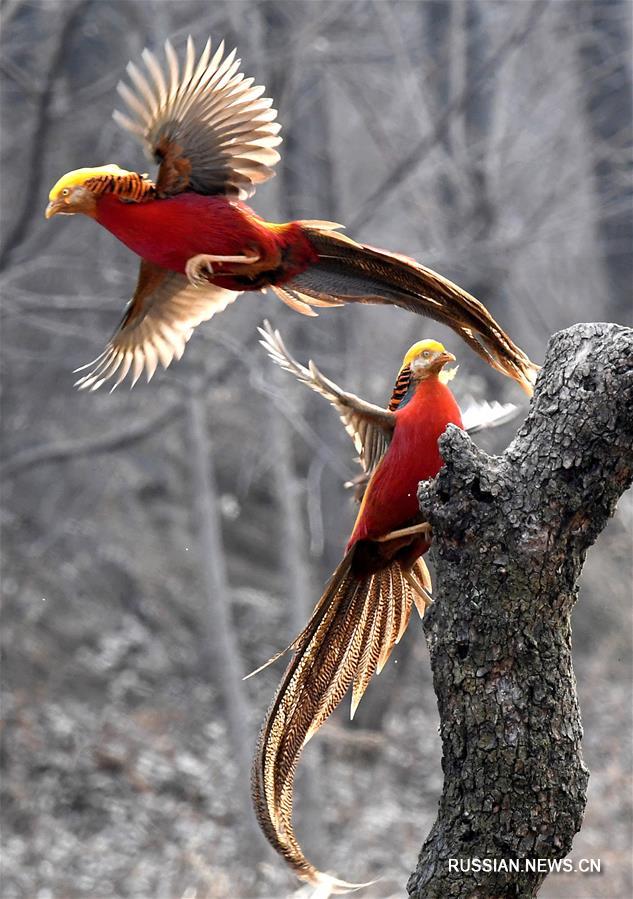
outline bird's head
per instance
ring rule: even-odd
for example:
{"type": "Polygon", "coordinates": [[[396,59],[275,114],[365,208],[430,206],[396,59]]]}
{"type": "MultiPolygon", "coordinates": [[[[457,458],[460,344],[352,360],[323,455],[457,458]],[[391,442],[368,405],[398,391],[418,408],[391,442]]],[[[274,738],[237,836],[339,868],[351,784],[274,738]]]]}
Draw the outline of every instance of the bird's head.
{"type": "Polygon", "coordinates": [[[403,368],[409,367],[414,379],[418,381],[439,375],[446,363],[455,361],[455,356],[446,350],[442,344],[432,339],[416,342],[406,353],[402,364],[403,368]]]}
{"type": "Polygon", "coordinates": [[[446,362],[455,361],[455,356],[445,350],[444,346],[436,340],[428,339],[415,343],[405,354],[400,371],[396,380],[388,407],[390,411],[394,411],[405,406],[416,392],[418,386],[424,381],[436,376],[441,383],[446,384],[456,375],[457,368],[442,370],[446,362]]]}
{"type": "Polygon", "coordinates": [[[97,196],[102,193],[106,184],[122,177],[134,174],[120,168],[115,164],[98,167],[89,167],[71,171],[60,178],[50,191],[48,204],[45,211],[45,217],[49,219],[57,214],[71,215],[77,213],[81,213],[94,217],[95,213],[97,196]]]}

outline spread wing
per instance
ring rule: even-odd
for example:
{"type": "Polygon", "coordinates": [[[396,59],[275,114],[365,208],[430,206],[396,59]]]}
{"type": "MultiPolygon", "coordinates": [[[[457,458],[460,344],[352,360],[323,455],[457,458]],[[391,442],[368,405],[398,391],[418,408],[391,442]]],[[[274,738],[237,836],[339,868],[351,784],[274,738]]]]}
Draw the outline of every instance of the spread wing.
{"type": "MultiPolygon", "coordinates": [[[[261,343],[275,362],[281,367],[295,375],[298,379],[328,399],[337,410],[359,453],[363,472],[345,485],[354,488],[357,501],[361,500],[370,477],[383,456],[390,442],[395,413],[407,391],[410,381],[410,370],[407,365],[400,372],[387,410],[364,402],[354,395],[345,393],[336,385],[324,377],[312,362],[307,369],[296,361],[287,350],[279,333],[266,321],[259,331],[262,337],[261,343]],[[362,419],[363,411],[367,417],[362,419]]],[[[521,410],[515,404],[481,401],[473,401],[462,413],[463,429],[472,434],[482,430],[499,426],[515,418],[521,410]]],[[[456,372],[456,368],[442,373],[445,381],[451,380],[456,372]]]]}
{"type": "Polygon", "coordinates": [[[354,394],[345,392],[333,382],[326,378],[311,361],[307,368],[292,357],[286,348],[279,332],[266,321],[263,327],[258,329],[262,338],[261,343],[276,364],[295,375],[298,379],[326,398],[335,408],[347,432],[352,438],[362,466],[365,471],[371,473],[382,458],[390,442],[395,422],[395,414],[380,407],[364,401],[354,394]]]}
{"type": "Polygon", "coordinates": [[[160,268],[142,260],[135,293],[118,328],[102,353],[92,362],[76,371],[90,370],[75,383],[81,389],[97,390],[106,380],[114,378],[113,390],[131,373],[133,387],[144,370],[149,382],[159,363],[166,369],[174,358],[180,359],[195,327],[224,309],[238,297],[239,293],[210,284],[200,288],[193,287],[185,276],[160,268]]]}
{"type": "Polygon", "coordinates": [[[120,82],[117,89],[129,109],[129,116],[115,110],[114,118],[124,128],[132,132],[142,143],[148,156],[160,164],[157,182],[158,193],[166,197],[188,189],[204,194],[229,194],[244,199],[253,193],[257,184],[274,175],[272,168],[280,158],[275,148],[281,141],[272,100],[261,97],[265,89],[238,71],[241,60],[235,58],[236,50],[224,57],[224,42],[220,43],[212,57],[209,40],[197,61],[193,40],[189,36],[182,70],[170,41],[165,42],[166,65],[161,68],[155,55],[146,48],[142,55],[145,73],[130,61],[127,71],[133,87],[120,82]]]}
{"type": "Polygon", "coordinates": [[[520,408],[511,403],[502,404],[496,401],[491,402],[485,401],[473,401],[462,412],[462,419],[464,430],[471,434],[490,428],[497,427],[514,419],[520,413],[520,408]]]}

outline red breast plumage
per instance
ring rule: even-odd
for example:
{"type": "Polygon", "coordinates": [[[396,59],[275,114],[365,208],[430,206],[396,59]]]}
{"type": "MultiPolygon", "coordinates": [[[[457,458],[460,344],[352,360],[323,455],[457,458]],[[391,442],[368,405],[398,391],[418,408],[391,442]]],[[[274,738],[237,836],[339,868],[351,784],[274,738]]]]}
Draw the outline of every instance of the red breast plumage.
{"type": "MultiPolygon", "coordinates": [[[[205,252],[220,256],[234,256],[255,248],[263,263],[269,261],[269,283],[285,283],[319,258],[298,223],[276,224],[266,222],[244,203],[221,196],[208,196],[187,191],[165,199],[150,200],[144,203],[123,203],[112,193],[96,198],[95,219],[139,256],[164,269],[185,274],[188,259],[205,252]]],[[[225,266],[220,262],[215,265],[216,282],[229,289],[243,290],[245,285],[222,273],[225,266]]]]}
{"type": "Polygon", "coordinates": [[[394,412],[396,420],[392,439],[382,460],[370,478],[347,549],[351,548],[358,540],[377,537],[395,529],[418,514],[417,488],[420,481],[435,477],[443,463],[438,445],[438,439],[450,423],[462,427],[461,412],[450,389],[436,377],[422,382],[408,403],[394,412]]]}
{"type": "Polygon", "coordinates": [[[353,715],[374,673],[381,670],[406,628],[414,604],[422,615],[429,600],[430,577],[421,557],[429,547],[429,526],[418,522],[417,482],[435,476],[443,464],[437,441],[450,423],[462,427],[461,411],[441,376],[442,365],[455,358],[435,340],[417,342],[406,354],[388,410],[374,405],[340,389],[312,364],[306,369],[288,354],[277,331],[261,330],[265,345],[273,359],[334,404],[348,433],[352,436],[365,471],[371,475],[345,555],[324,590],[307,625],[289,647],[294,653],[263,724],[253,767],[252,794],[258,820],[267,839],[299,877],[320,888],[324,896],[358,887],[318,871],[306,857],[296,838],[292,821],[294,775],[302,750],[351,688],[353,715]]]}

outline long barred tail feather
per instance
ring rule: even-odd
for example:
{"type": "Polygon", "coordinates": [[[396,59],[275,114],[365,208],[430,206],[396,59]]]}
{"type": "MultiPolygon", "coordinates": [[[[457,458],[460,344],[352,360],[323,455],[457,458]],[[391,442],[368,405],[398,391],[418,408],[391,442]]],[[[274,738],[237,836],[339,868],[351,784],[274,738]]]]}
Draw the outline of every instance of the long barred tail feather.
{"type": "Polygon", "coordinates": [[[397,305],[430,318],[450,327],[479,355],[495,369],[517,381],[528,395],[532,395],[536,374],[539,369],[510,338],[481,303],[456,284],[410,258],[357,243],[346,236],[312,222],[303,224],[307,235],[320,257],[319,261],[283,285],[284,302],[294,302],[304,310],[316,302],[353,302],[397,305]]]}
{"type": "MultiPolygon", "coordinates": [[[[319,872],[305,856],[295,836],[292,823],[294,778],[300,755],[305,745],[322,725],[351,688],[353,715],[373,675],[384,667],[394,647],[405,632],[416,597],[412,586],[399,562],[395,559],[388,568],[373,574],[359,575],[353,571],[353,546],[334,573],[305,628],[292,644],[294,654],[271,705],[259,738],[252,774],[252,795],[258,821],[269,842],[299,877],[320,888],[323,896],[347,892],[365,885],[348,883],[319,872]]],[[[431,584],[426,566],[418,561],[415,568],[419,581],[431,584]]]]}

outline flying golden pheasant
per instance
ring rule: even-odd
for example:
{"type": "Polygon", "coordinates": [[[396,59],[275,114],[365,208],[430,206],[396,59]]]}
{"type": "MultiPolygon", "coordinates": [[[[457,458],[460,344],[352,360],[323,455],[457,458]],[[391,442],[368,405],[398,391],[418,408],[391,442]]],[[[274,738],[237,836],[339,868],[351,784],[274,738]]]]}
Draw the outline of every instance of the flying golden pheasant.
{"type": "Polygon", "coordinates": [[[143,50],[144,73],[131,62],[127,69],[133,88],[121,82],[117,88],[130,114],[114,113],[116,121],[139,139],[149,157],[159,165],[157,179],[111,165],[73,170],[59,179],[50,192],[46,216],[81,213],[96,220],[142,259],[136,290],[113,337],[77,384],[93,390],[112,378],[115,388],[129,373],[134,384],[144,370],[149,381],[160,362],[164,368],[181,355],[195,327],[232,303],[242,291],[272,289],[280,299],[302,314],[315,315],[313,308],[351,303],[394,304],[429,317],[454,329],[489,365],[515,379],[530,394],[537,368],[506,334],[481,303],[447,279],[407,257],[363,245],[335,232],[339,225],[322,221],[302,221],[280,224],[266,222],[242,202],[254,192],[256,185],[269,179],[280,156],[276,149],[281,140],[272,101],[261,97],[264,89],[240,73],[234,51],[225,57],[223,42],[212,55],[209,41],[198,59],[190,37],[182,67],[169,41],[165,45],[166,65],[163,69],[150,50],[143,50]]]}
{"type": "MultiPolygon", "coordinates": [[[[302,750],[350,689],[352,717],[373,674],[382,668],[405,631],[414,603],[422,616],[430,598],[430,578],[422,556],[429,549],[430,526],[418,523],[417,483],[436,475],[443,463],[437,441],[448,425],[464,426],[459,408],[448,386],[443,366],[456,358],[434,339],[415,343],[405,355],[388,408],[378,407],[346,392],[324,376],[312,362],[307,369],[289,355],[278,332],[266,326],[262,342],[276,362],[328,399],[337,411],[360,456],[361,463],[370,478],[346,551],[302,633],[287,647],[294,652],[261,731],[253,767],[252,790],[256,814],[267,839],[300,878],[320,887],[322,897],[358,887],[318,871],[306,857],[294,834],[292,821],[294,777],[302,750]]],[[[515,409],[490,407],[472,426],[475,431],[488,419],[507,419],[515,409]]]]}

